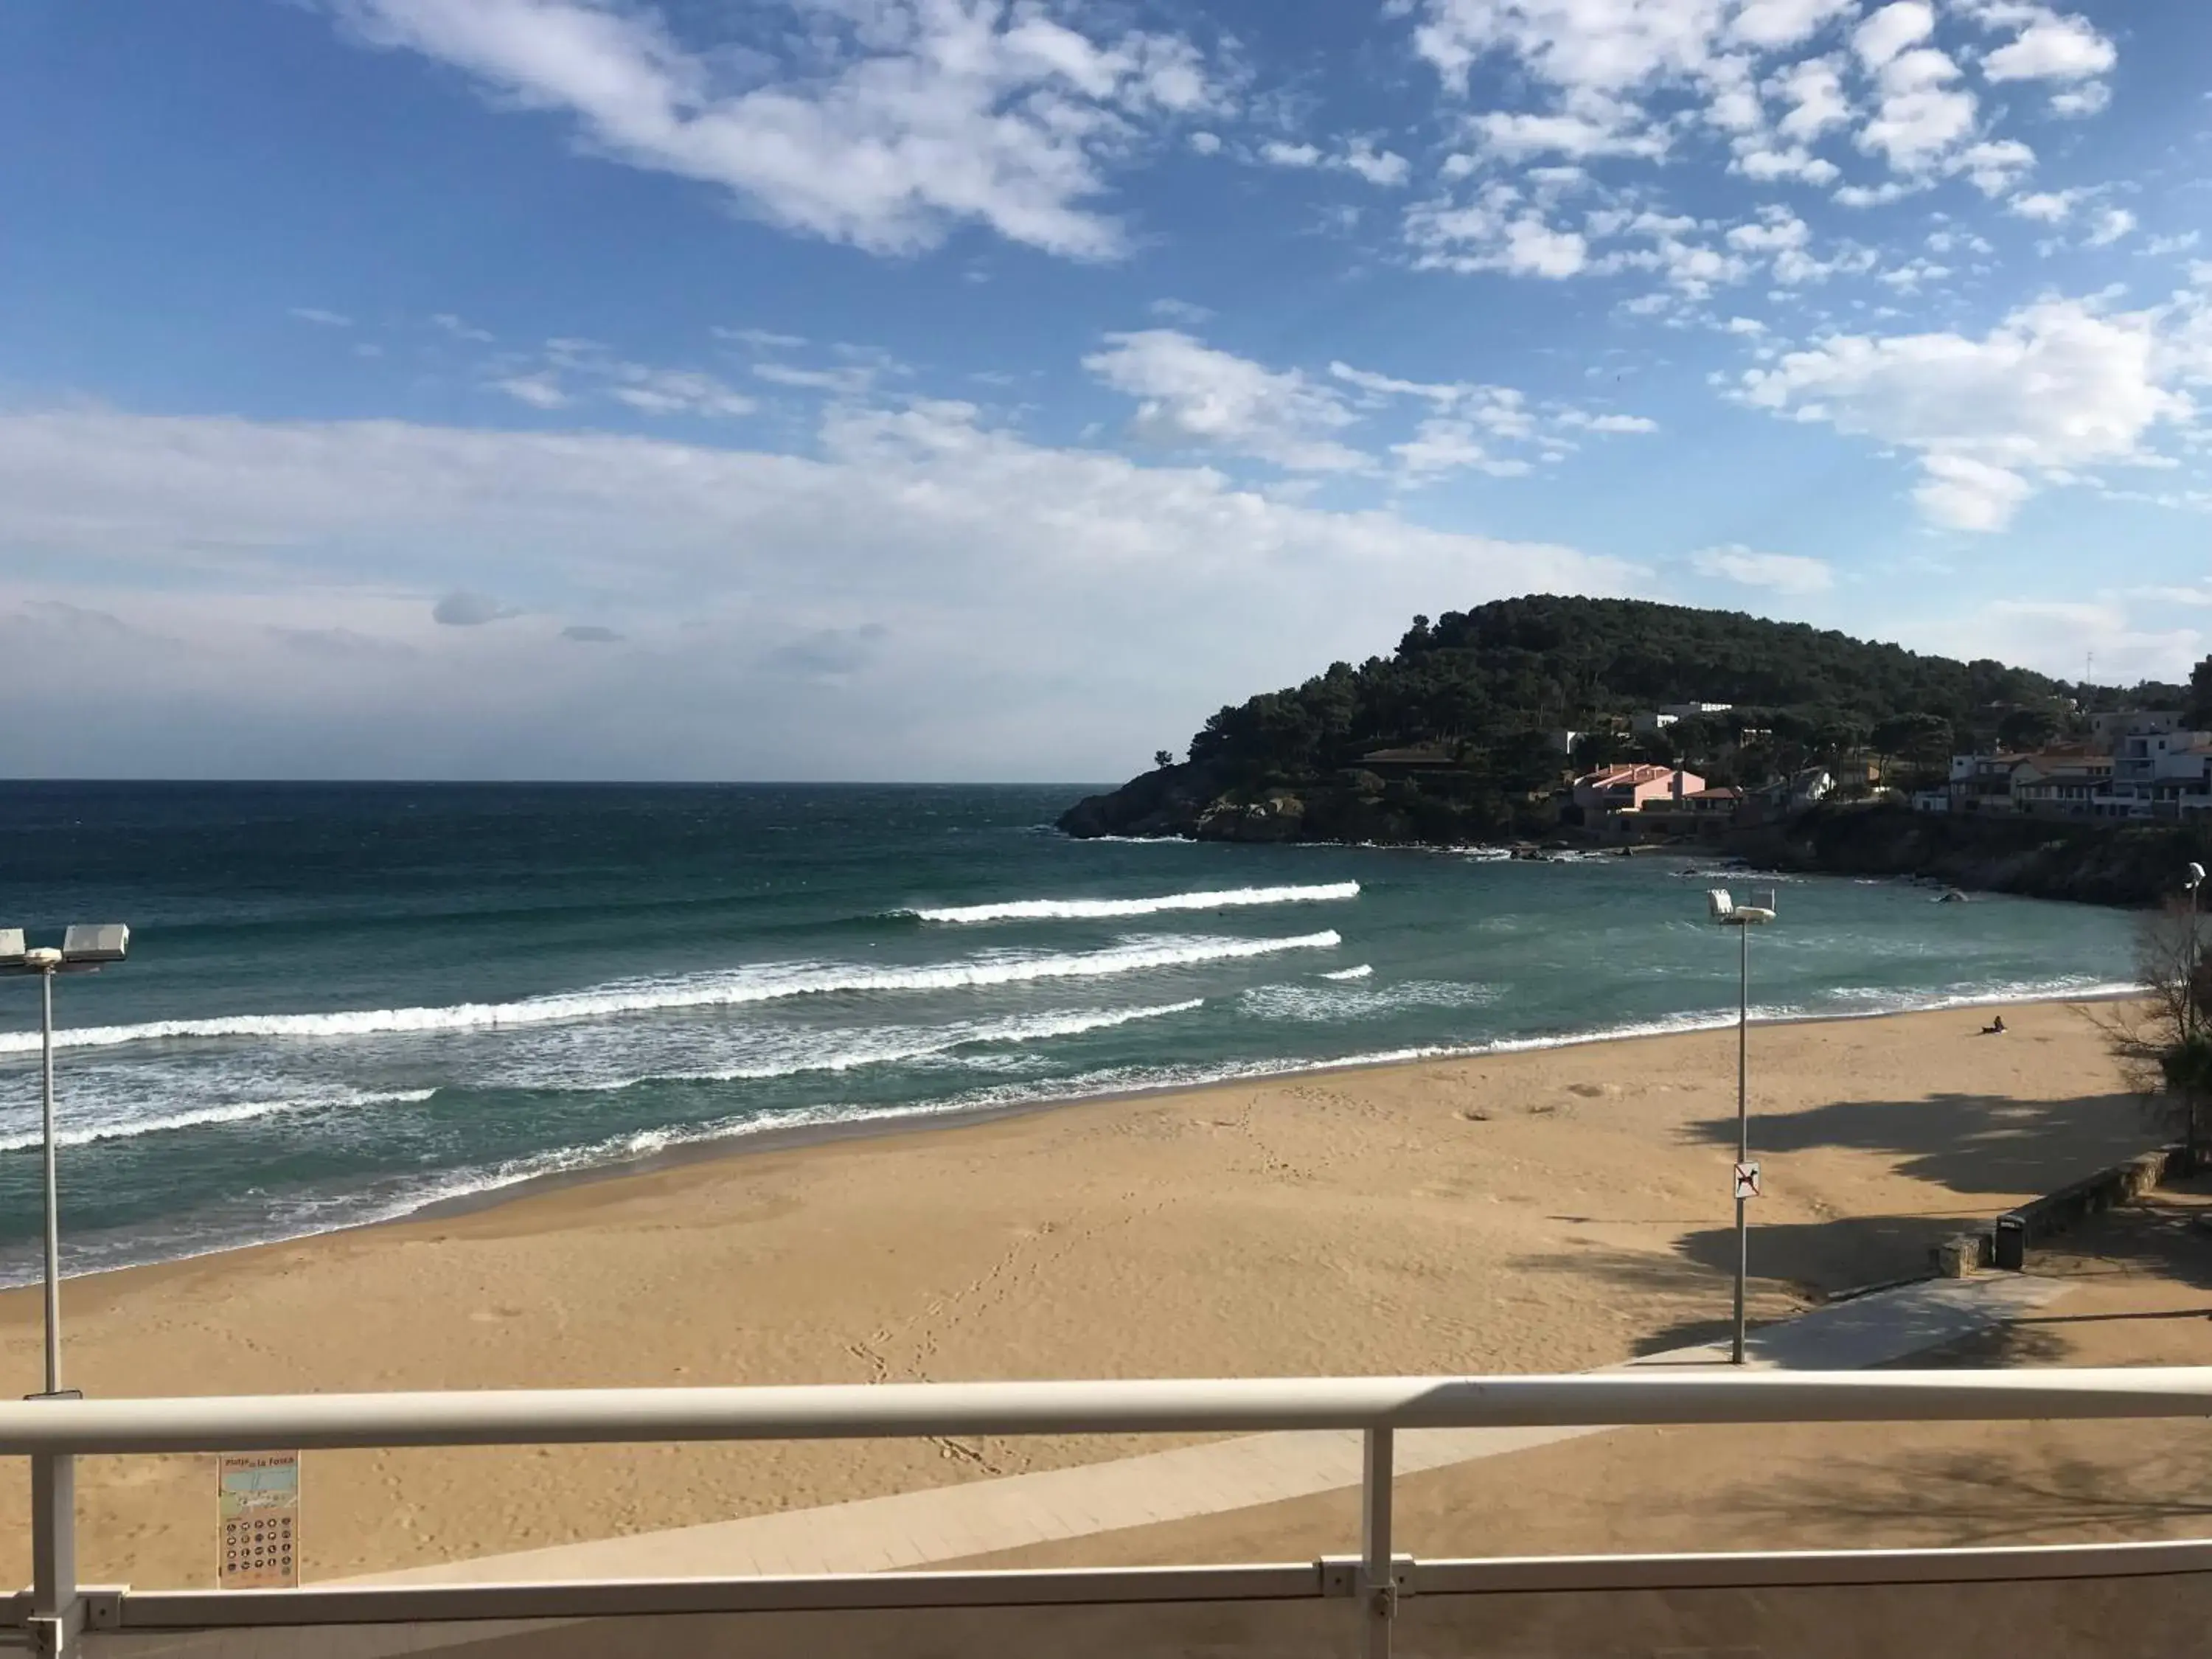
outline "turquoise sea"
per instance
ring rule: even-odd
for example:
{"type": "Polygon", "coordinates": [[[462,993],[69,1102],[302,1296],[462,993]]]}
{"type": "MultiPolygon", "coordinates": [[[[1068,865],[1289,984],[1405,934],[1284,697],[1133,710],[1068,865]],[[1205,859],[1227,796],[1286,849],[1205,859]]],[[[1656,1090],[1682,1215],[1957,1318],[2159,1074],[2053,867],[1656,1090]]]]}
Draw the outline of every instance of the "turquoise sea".
{"type": "MultiPolygon", "coordinates": [[[[0,926],[124,920],[135,930],[127,964],[58,984],[66,1266],[75,1272],[355,1224],[443,1200],[763,1130],[946,1113],[1375,1060],[1682,1029],[1734,1018],[1735,945],[1703,919],[1711,880],[1778,888],[1781,921],[1753,942],[1753,1000],[1761,1017],[1859,1014],[2118,988],[2129,974],[2130,919],[2112,911],[1989,896],[1951,905],[1913,884],[1748,878],[1674,856],[1540,862],[1389,849],[1070,842],[1048,826],[1084,787],[9,784],[0,787],[0,926]]],[[[0,1279],[33,1275],[38,1221],[36,987],[0,980],[0,1279]]]]}

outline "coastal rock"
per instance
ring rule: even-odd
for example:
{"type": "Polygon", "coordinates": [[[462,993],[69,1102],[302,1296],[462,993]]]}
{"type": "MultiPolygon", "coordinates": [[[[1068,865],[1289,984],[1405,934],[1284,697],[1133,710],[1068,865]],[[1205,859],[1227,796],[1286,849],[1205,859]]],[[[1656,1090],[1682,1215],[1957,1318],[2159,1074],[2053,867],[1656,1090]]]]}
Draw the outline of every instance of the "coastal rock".
{"type": "Polygon", "coordinates": [[[2178,823],[2068,821],[1996,814],[1962,815],[1916,813],[1896,805],[1816,807],[1784,822],[1736,832],[1729,849],[1752,864],[1765,868],[1859,876],[1908,877],[1941,883],[1948,894],[1979,890],[2126,907],[2152,905],[2174,887],[2175,873],[2191,861],[2212,861],[2212,838],[2198,827],[2178,823]]]}

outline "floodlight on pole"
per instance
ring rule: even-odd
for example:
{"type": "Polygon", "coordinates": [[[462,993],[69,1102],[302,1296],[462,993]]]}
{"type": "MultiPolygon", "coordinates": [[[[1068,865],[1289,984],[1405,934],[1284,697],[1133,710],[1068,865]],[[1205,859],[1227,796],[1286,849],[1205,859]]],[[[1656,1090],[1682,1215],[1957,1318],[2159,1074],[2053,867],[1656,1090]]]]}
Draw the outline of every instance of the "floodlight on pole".
{"type": "Polygon", "coordinates": [[[1737,1261],[1734,1291],[1732,1364],[1745,1364],[1747,1269],[1747,1201],[1756,1189],[1757,1170],[1750,1160],[1748,1140],[1747,1082],[1748,944],[1751,928],[1772,922],[1777,915],[1772,891],[1754,895],[1764,902],[1738,906],[1727,889],[1708,890],[1709,915],[1715,923],[1738,929],[1740,943],[1740,989],[1738,1036],[1738,1133],[1735,1186],[1737,1261]]]}
{"type": "Polygon", "coordinates": [[[58,973],[91,972],[125,959],[130,935],[129,927],[120,924],[68,926],[60,947],[27,947],[22,928],[0,928],[0,974],[38,975],[41,982],[42,1132],[44,1170],[45,1320],[45,1395],[61,1395],[58,1175],[54,1093],[52,979],[58,973]]]}

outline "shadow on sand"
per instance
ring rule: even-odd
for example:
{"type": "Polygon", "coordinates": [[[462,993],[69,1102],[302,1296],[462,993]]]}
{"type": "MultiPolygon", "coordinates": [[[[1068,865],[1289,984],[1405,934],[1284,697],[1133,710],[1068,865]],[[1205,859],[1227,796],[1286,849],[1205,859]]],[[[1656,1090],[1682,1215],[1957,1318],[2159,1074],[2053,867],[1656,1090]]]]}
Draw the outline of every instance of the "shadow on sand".
{"type": "MultiPolygon", "coordinates": [[[[1966,1194],[2038,1193],[2054,1189],[2153,1144],[2157,1133],[2142,1097],[2121,1091],[2063,1101],[2025,1103],[2002,1097],[1948,1092],[1908,1101],[1846,1101],[1760,1121],[1754,1113],[1752,1131],[1754,1152],[1782,1155],[1828,1146],[1892,1154],[1899,1174],[1966,1194]],[[2109,1156],[2087,1153],[2081,1149],[2109,1142],[2109,1156]]],[[[1734,1146],[1736,1123],[1731,1115],[1691,1125],[1691,1136],[1715,1146],[1734,1146]]]]}

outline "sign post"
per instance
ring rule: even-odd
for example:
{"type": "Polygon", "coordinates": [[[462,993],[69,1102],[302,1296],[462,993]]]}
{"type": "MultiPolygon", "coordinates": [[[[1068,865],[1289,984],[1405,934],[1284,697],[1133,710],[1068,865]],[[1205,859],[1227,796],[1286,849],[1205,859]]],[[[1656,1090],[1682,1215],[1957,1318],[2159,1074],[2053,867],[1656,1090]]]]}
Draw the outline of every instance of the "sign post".
{"type": "Polygon", "coordinates": [[[220,1534],[219,1547],[219,1587],[225,1589],[298,1588],[299,1583],[300,1455],[295,1451],[221,1455],[218,1461],[220,1534]]]}
{"type": "Polygon", "coordinates": [[[1735,1198],[1739,1203],[1761,1196],[1761,1170],[1758,1162],[1737,1162],[1734,1170],[1735,1198]]]}

